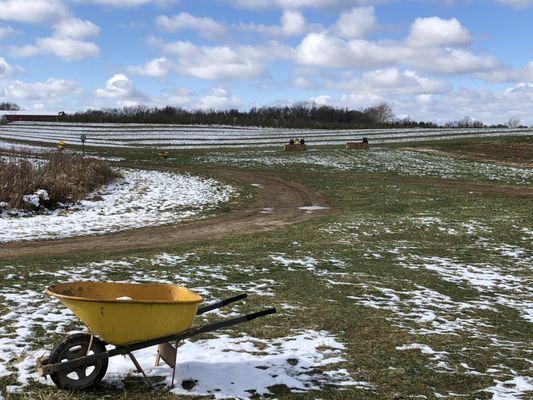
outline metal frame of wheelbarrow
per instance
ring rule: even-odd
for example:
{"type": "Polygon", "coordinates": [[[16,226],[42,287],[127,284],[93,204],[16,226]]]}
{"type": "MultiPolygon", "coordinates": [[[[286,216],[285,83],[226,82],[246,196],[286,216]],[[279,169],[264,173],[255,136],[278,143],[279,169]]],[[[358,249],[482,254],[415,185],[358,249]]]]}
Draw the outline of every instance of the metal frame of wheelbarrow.
{"type": "MultiPolygon", "coordinates": [[[[276,313],[276,308],[270,308],[261,311],[226,320],[221,321],[189,329],[179,333],[169,336],[136,343],[129,345],[117,346],[113,349],[81,357],[64,362],[49,364],[47,359],[41,361],[37,367],[39,373],[44,377],[60,371],[64,373],[74,372],[79,367],[95,365],[93,364],[98,361],[120,355],[129,356],[137,369],[143,376],[150,387],[151,384],[143,370],[131,352],[157,345],[159,345],[156,361],[157,366],[161,358],[173,369],[172,386],[174,382],[177,346],[180,341],[202,334],[229,327],[253,320],[261,317],[276,313]],[[176,343],[175,347],[169,343],[176,343]]],[[[247,298],[247,294],[243,294],[218,302],[214,303],[198,309],[196,315],[200,315],[227,305],[247,298]]],[[[88,349],[92,348],[90,342],[88,349]]],[[[106,345],[109,343],[102,342],[106,345]]]]}

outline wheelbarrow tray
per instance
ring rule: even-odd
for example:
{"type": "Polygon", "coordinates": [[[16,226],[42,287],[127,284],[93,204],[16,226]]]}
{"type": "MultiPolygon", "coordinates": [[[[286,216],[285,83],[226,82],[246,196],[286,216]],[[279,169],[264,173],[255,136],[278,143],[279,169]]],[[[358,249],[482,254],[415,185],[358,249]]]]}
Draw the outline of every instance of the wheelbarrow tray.
{"type": "Polygon", "coordinates": [[[198,306],[203,300],[201,296],[184,287],[168,284],[140,284],[89,282],[74,282],[51,286],[47,289],[47,293],[57,298],[77,316],[92,332],[108,343],[117,346],[143,342],[180,333],[190,328],[197,312],[198,306]]]}

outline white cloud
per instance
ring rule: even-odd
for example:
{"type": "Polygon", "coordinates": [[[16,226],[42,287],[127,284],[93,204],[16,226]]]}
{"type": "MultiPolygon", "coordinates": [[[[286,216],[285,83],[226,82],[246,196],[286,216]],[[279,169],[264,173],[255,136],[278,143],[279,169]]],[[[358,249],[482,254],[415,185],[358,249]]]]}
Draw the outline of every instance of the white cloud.
{"type": "Polygon", "coordinates": [[[137,90],[133,82],[125,74],[116,74],[107,81],[105,85],[105,88],[97,89],[94,93],[97,98],[106,99],[111,99],[116,101],[117,105],[122,106],[130,106],[138,104],[138,102],[147,100],[147,96],[137,90]]]}
{"type": "Polygon", "coordinates": [[[308,78],[303,76],[295,76],[293,80],[293,85],[300,88],[310,88],[313,86],[313,82],[308,78]]]}
{"type": "Polygon", "coordinates": [[[79,86],[76,82],[63,79],[50,78],[45,82],[33,82],[29,83],[18,81],[12,82],[6,85],[4,89],[0,91],[0,97],[14,101],[18,100],[45,101],[48,103],[57,103],[61,102],[60,96],[65,95],[79,94],[80,90],[79,86]]]}
{"type": "Polygon", "coordinates": [[[238,97],[234,96],[228,88],[220,86],[215,86],[203,94],[199,94],[187,89],[182,88],[175,91],[159,100],[159,104],[182,107],[188,109],[213,109],[218,110],[238,107],[243,103],[238,97]]]}
{"type": "Polygon", "coordinates": [[[221,87],[214,87],[210,92],[205,95],[200,97],[198,103],[198,108],[209,109],[226,109],[226,108],[239,106],[241,102],[239,98],[231,94],[231,93],[227,88],[221,87]]]}
{"type": "Polygon", "coordinates": [[[76,2],[83,3],[89,3],[106,6],[113,7],[126,8],[131,7],[135,7],[152,4],[161,5],[171,4],[179,0],[75,0],[76,2]]]}
{"type": "Polygon", "coordinates": [[[499,3],[510,6],[516,8],[521,9],[533,6],[533,0],[495,0],[499,3]]]}
{"type": "Polygon", "coordinates": [[[8,37],[9,37],[15,33],[15,31],[13,28],[9,27],[5,26],[7,27],[0,27],[0,40],[4,39],[8,37]]]}
{"type": "MultiPolygon", "coordinates": [[[[259,9],[272,8],[294,9],[307,7],[312,8],[331,8],[348,7],[356,5],[359,6],[367,6],[395,2],[399,3],[401,0],[225,0],[239,8],[259,9]]],[[[515,8],[521,9],[533,6],[533,0],[491,0],[495,2],[515,8]]],[[[458,0],[440,0],[441,3],[447,4],[459,2],[458,0]]],[[[428,1],[426,0],[412,0],[413,2],[420,1],[428,1]]]]}
{"type": "Polygon", "coordinates": [[[394,62],[406,52],[401,46],[356,39],[348,41],[335,37],[324,31],[325,32],[310,33],[305,37],[296,49],[296,59],[300,64],[336,68],[340,68],[344,67],[353,68],[362,68],[383,65],[394,62]]]}
{"type": "Polygon", "coordinates": [[[440,94],[398,95],[361,90],[342,94],[337,98],[327,95],[321,95],[310,99],[318,104],[322,104],[342,107],[357,108],[370,106],[383,102],[391,104],[397,116],[408,116],[416,120],[443,122],[460,119],[466,116],[488,123],[505,123],[509,117],[514,117],[529,125],[533,125],[533,117],[530,111],[533,107],[533,84],[526,84],[522,83],[503,90],[475,89],[464,88],[457,90],[450,90],[440,94]]]}
{"type": "Polygon", "coordinates": [[[268,25],[251,23],[245,24],[242,23],[237,25],[237,29],[244,31],[249,31],[258,32],[270,36],[288,37],[302,34],[306,29],[306,21],[304,17],[300,12],[291,10],[285,10],[280,19],[280,25],[268,25]]]}
{"type": "Polygon", "coordinates": [[[529,124],[533,124],[533,119],[530,111],[533,107],[533,84],[520,84],[503,90],[460,89],[449,93],[443,96],[428,96],[421,99],[417,99],[416,103],[403,105],[404,109],[413,115],[417,115],[421,118],[442,121],[461,118],[465,115],[490,123],[504,123],[510,116],[515,117],[529,124]]]}
{"type": "Polygon", "coordinates": [[[328,95],[318,95],[320,96],[312,97],[311,96],[310,101],[315,104],[319,106],[322,106],[329,105],[334,102],[332,96],[328,95]]]}
{"type": "Polygon", "coordinates": [[[503,67],[495,70],[479,74],[478,76],[482,79],[489,82],[494,82],[499,83],[510,82],[533,83],[533,61],[530,61],[525,67],[516,69],[503,67]]]}
{"type": "Polygon", "coordinates": [[[15,75],[18,71],[19,69],[8,64],[6,60],[2,57],[0,55],[0,79],[9,77],[15,75]]]}
{"type": "Polygon", "coordinates": [[[15,57],[28,57],[36,55],[40,53],[41,51],[42,50],[38,47],[33,45],[25,45],[21,46],[12,46],[9,50],[11,55],[15,57]]]}
{"type": "Polygon", "coordinates": [[[281,22],[280,31],[284,36],[289,36],[301,34],[305,30],[306,24],[305,18],[303,16],[300,12],[286,10],[283,14],[281,18],[281,22]]]}
{"type": "Polygon", "coordinates": [[[197,17],[185,12],[183,12],[172,17],[161,15],[156,18],[156,25],[161,29],[171,32],[177,32],[183,30],[192,30],[197,32],[202,37],[210,39],[217,38],[227,35],[227,30],[224,24],[220,23],[209,17],[197,17]]]}
{"type": "Polygon", "coordinates": [[[374,12],[374,7],[363,7],[359,8],[353,8],[352,10],[342,13],[339,18],[334,27],[334,32],[338,33],[340,36],[348,38],[360,38],[373,31],[377,26],[377,21],[374,12]]]}
{"type": "Polygon", "coordinates": [[[413,71],[408,70],[402,71],[396,68],[389,68],[384,70],[378,70],[365,73],[360,79],[357,79],[348,85],[355,90],[373,92],[382,95],[397,95],[428,94],[443,93],[449,91],[450,86],[440,81],[434,79],[423,77],[413,71]]]}
{"type": "Polygon", "coordinates": [[[165,43],[161,45],[164,51],[177,57],[178,61],[175,65],[175,72],[204,79],[247,79],[259,77],[265,73],[267,63],[271,62],[288,52],[288,48],[275,44],[252,46],[203,46],[183,41],[165,43]]]}
{"type": "Polygon", "coordinates": [[[431,17],[427,18],[417,18],[411,26],[410,33],[406,41],[411,45],[416,46],[453,46],[462,45],[470,43],[472,39],[469,32],[458,20],[454,18],[447,20],[436,17],[431,17]]]}
{"type": "Polygon", "coordinates": [[[90,21],[84,20],[77,18],[68,18],[70,19],[65,19],[53,25],[54,31],[54,36],[58,37],[67,38],[72,38],[79,39],[97,35],[100,33],[100,29],[97,25],[90,21]]]}
{"type": "Polygon", "coordinates": [[[484,56],[476,55],[466,50],[461,49],[447,48],[442,49],[437,48],[420,52],[415,52],[412,59],[408,59],[402,60],[405,65],[441,74],[455,75],[460,74],[467,74],[490,71],[500,68],[501,65],[497,59],[491,56],[484,56]]]}
{"type": "Polygon", "coordinates": [[[387,102],[405,104],[411,104],[418,95],[446,95],[452,91],[452,87],[448,83],[422,76],[414,71],[408,70],[401,71],[397,68],[390,68],[386,69],[370,71],[351,79],[347,73],[340,74],[339,78],[329,78],[320,87],[315,85],[315,90],[328,90],[331,94],[331,90],[341,93],[337,99],[330,94],[324,94],[310,98],[315,104],[360,108],[374,105],[381,102],[387,102]]]}
{"type": "Polygon", "coordinates": [[[100,53],[98,46],[93,43],[76,39],[55,37],[45,37],[36,39],[35,46],[26,47],[28,52],[25,54],[32,55],[42,53],[55,55],[66,61],[71,61],[91,57],[97,57],[100,53]]]}
{"type": "Polygon", "coordinates": [[[305,7],[315,8],[330,7],[336,7],[343,4],[348,5],[362,3],[371,3],[371,1],[341,0],[227,0],[237,7],[256,9],[276,7],[286,9],[295,9],[305,7]]]}
{"type": "Polygon", "coordinates": [[[52,54],[66,61],[70,61],[99,56],[100,52],[99,46],[83,39],[87,37],[98,35],[101,29],[93,22],[69,16],[64,18],[52,25],[53,31],[52,36],[46,37],[40,37],[36,39],[34,44],[30,44],[21,46],[11,46],[10,49],[11,54],[16,57],[28,57],[40,54],[52,54]]]}
{"type": "Polygon", "coordinates": [[[162,77],[167,76],[170,70],[171,66],[170,62],[164,57],[160,57],[149,61],[141,66],[129,66],[128,71],[134,74],[138,75],[154,77],[162,77]]]}
{"type": "Polygon", "coordinates": [[[335,37],[327,32],[310,33],[305,37],[296,49],[296,61],[304,65],[308,65],[335,68],[364,68],[390,66],[400,64],[409,67],[442,74],[463,74],[489,71],[501,66],[494,57],[475,55],[467,50],[451,47],[433,46],[421,47],[417,41],[415,46],[411,39],[404,41],[371,41],[359,39],[346,40],[335,37]]]}
{"type": "Polygon", "coordinates": [[[4,0],[0,2],[0,20],[5,20],[29,23],[43,23],[56,21],[65,17],[68,15],[68,10],[60,0],[4,0]]]}

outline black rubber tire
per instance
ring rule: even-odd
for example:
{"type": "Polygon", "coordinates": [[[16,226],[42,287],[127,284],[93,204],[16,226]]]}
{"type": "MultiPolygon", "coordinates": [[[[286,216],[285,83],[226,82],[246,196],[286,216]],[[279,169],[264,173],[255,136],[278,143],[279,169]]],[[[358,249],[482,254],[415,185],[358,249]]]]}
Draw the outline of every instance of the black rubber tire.
{"type": "MultiPolygon", "coordinates": [[[[108,359],[106,358],[89,365],[78,368],[76,371],[70,372],[59,371],[51,374],[51,379],[58,388],[74,391],[78,391],[94,387],[102,380],[106,373],[108,366],[108,359]],[[95,367],[88,375],[86,372],[89,367],[95,367]],[[72,379],[69,375],[76,374],[78,379],[72,379]]],[[[71,335],[66,338],[55,346],[51,352],[48,363],[53,364],[85,356],[90,342],[91,335],[81,333],[71,335]]],[[[106,351],[105,344],[94,336],[91,349],[94,354],[106,351]]]]}

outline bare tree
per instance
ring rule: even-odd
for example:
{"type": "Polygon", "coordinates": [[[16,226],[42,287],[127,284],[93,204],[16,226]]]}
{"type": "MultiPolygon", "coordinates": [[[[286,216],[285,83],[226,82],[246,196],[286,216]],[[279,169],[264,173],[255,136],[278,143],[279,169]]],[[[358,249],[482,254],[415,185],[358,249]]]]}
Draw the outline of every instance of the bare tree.
{"type": "Polygon", "coordinates": [[[368,115],[375,121],[382,124],[388,122],[394,117],[394,113],[392,108],[389,104],[385,103],[381,103],[377,105],[366,109],[363,111],[368,115]]]}
{"type": "Polygon", "coordinates": [[[14,103],[8,102],[2,102],[4,103],[0,103],[0,110],[5,111],[19,111],[20,109],[20,107],[14,103]]]}
{"type": "Polygon", "coordinates": [[[508,128],[514,129],[518,128],[521,124],[521,122],[518,118],[514,117],[510,117],[507,123],[508,128]]]}
{"type": "Polygon", "coordinates": [[[462,120],[450,121],[445,124],[445,127],[450,128],[483,128],[485,125],[481,122],[471,118],[472,117],[466,116],[461,119],[462,120]]]}

